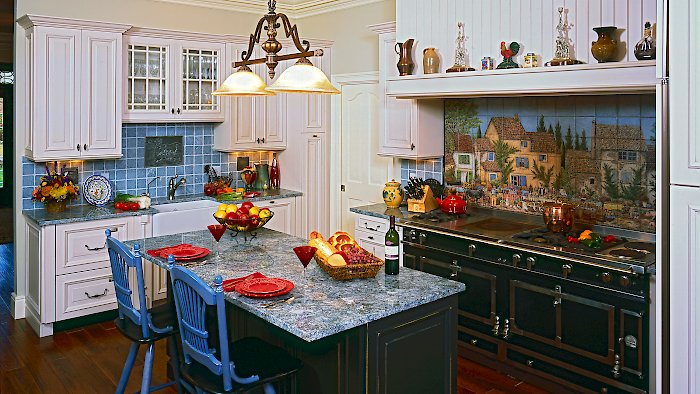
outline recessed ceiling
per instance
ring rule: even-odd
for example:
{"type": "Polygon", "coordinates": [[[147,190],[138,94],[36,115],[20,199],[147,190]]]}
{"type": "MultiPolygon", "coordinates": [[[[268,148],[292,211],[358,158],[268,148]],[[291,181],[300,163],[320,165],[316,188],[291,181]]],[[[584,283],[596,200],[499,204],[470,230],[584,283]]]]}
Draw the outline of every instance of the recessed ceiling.
{"type": "MultiPolygon", "coordinates": [[[[348,8],[371,3],[380,2],[386,0],[282,0],[277,2],[277,11],[286,13],[291,17],[304,17],[348,8]]],[[[258,13],[265,13],[268,8],[268,0],[157,0],[160,1],[227,10],[232,11],[258,13]]]]}

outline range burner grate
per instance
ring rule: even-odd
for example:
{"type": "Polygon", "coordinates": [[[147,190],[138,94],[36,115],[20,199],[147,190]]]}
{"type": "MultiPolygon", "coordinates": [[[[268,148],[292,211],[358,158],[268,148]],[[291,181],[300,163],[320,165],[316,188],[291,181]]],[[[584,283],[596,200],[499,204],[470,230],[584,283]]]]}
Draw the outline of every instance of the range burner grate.
{"type": "Polygon", "coordinates": [[[424,213],[418,213],[410,217],[414,220],[426,221],[434,223],[439,223],[457,220],[457,219],[466,218],[468,215],[468,213],[462,214],[447,214],[439,210],[435,210],[430,212],[424,213]]]}

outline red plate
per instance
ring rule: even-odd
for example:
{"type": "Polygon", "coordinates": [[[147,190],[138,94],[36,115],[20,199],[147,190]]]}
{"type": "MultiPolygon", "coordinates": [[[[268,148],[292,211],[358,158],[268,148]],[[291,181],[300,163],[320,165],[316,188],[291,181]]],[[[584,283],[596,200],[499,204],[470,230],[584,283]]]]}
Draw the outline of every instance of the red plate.
{"type": "Polygon", "coordinates": [[[205,256],[210,253],[207,248],[192,246],[188,246],[184,247],[171,248],[164,250],[160,251],[160,257],[165,258],[172,254],[176,260],[190,259],[195,258],[199,258],[205,256]]]}
{"type": "Polygon", "coordinates": [[[193,246],[190,244],[180,244],[178,245],[177,245],[166,247],[150,250],[147,251],[148,254],[154,257],[161,257],[161,254],[165,252],[165,256],[167,259],[167,252],[171,251],[172,250],[176,250],[182,248],[189,248],[193,246]]]}
{"type": "Polygon", "coordinates": [[[251,274],[243,277],[224,280],[222,284],[222,287],[225,292],[230,292],[235,290],[235,286],[240,283],[246,280],[256,278],[266,278],[266,276],[259,272],[255,272],[251,274]]]}
{"type": "Polygon", "coordinates": [[[201,254],[202,252],[203,251],[198,248],[183,248],[175,250],[174,250],[169,254],[171,254],[176,258],[183,258],[195,256],[201,254]]]}
{"type": "Polygon", "coordinates": [[[200,254],[188,257],[175,257],[176,262],[177,261],[189,261],[196,260],[202,258],[206,256],[210,253],[208,249],[204,249],[200,254]]]}
{"type": "Polygon", "coordinates": [[[248,297],[255,298],[267,298],[280,296],[289,293],[294,288],[294,284],[287,280],[279,278],[267,278],[270,279],[275,279],[279,281],[284,282],[285,286],[283,289],[273,293],[253,293],[247,292],[241,289],[242,285],[249,281],[242,282],[235,286],[235,290],[241,294],[248,297]]]}
{"type": "Polygon", "coordinates": [[[239,288],[242,291],[248,293],[261,294],[265,294],[276,293],[282,290],[286,287],[286,283],[278,279],[274,278],[259,278],[255,279],[250,279],[242,282],[239,288]]]}

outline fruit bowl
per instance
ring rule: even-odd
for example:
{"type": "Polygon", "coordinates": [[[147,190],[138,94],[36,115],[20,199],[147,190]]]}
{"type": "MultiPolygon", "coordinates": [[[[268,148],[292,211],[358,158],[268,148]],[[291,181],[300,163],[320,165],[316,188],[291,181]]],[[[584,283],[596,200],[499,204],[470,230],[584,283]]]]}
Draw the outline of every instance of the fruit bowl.
{"type": "Polygon", "coordinates": [[[221,224],[224,224],[228,229],[232,231],[232,236],[236,236],[239,233],[249,233],[253,239],[257,235],[254,231],[261,228],[274,216],[274,212],[270,212],[269,216],[262,218],[255,219],[249,217],[245,219],[228,220],[225,218],[219,218],[214,216],[217,221],[221,224]]]}

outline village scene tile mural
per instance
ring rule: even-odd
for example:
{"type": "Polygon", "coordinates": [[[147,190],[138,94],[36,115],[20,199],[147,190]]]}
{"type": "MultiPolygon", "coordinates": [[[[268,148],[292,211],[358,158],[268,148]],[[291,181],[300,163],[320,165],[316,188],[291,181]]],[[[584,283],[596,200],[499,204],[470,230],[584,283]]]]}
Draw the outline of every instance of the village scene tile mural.
{"type": "Polygon", "coordinates": [[[580,223],[596,224],[648,232],[655,232],[655,95],[612,95],[604,96],[455,99],[445,101],[445,132],[444,183],[462,189],[470,202],[480,206],[540,214],[544,203],[552,201],[570,202],[576,206],[576,220],[580,223]]]}

